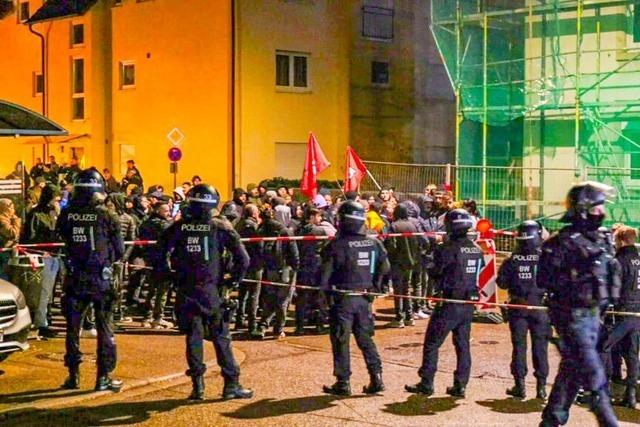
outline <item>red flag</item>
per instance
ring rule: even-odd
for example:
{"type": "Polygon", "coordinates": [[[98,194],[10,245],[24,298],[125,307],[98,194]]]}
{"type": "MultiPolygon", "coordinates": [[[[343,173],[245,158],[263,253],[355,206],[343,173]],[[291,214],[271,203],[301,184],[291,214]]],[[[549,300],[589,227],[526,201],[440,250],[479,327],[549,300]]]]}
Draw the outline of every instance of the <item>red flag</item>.
{"type": "Polygon", "coordinates": [[[345,176],[344,191],[357,191],[358,188],[362,180],[367,173],[367,168],[353,149],[349,146],[347,146],[346,175],[345,176]]]}
{"type": "Polygon", "coordinates": [[[325,156],[317,140],[311,132],[309,137],[304,169],[301,181],[301,192],[306,195],[311,199],[315,198],[318,192],[317,179],[317,175],[329,167],[330,165],[325,156]]]}

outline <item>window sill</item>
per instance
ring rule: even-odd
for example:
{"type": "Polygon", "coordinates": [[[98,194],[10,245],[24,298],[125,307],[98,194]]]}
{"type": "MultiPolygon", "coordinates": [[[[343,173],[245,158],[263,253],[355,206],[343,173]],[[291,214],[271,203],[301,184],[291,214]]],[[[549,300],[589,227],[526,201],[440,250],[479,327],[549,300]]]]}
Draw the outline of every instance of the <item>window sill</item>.
{"type": "Polygon", "coordinates": [[[276,86],[276,92],[279,93],[290,93],[307,94],[311,94],[313,91],[309,88],[283,87],[285,86],[276,86]]]}
{"type": "Polygon", "coordinates": [[[122,86],[121,85],[120,90],[126,91],[133,90],[137,89],[135,85],[128,85],[126,86],[122,86]]]}
{"type": "Polygon", "coordinates": [[[82,48],[86,47],[85,46],[85,44],[83,43],[79,44],[73,44],[71,45],[71,49],[82,48]]]}
{"type": "Polygon", "coordinates": [[[362,39],[365,40],[374,42],[389,43],[389,44],[393,43],[394,39],[392,38],[389,39],[385,38],[379,38],[368,36],[364,36],[363,34],[362,39]]]}

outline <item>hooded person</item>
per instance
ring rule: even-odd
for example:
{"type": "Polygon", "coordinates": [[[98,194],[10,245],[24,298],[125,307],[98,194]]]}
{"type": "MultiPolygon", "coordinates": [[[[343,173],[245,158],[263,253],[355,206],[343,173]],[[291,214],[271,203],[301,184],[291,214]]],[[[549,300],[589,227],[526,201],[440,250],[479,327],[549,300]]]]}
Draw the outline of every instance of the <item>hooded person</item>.
{"type": "MultiPolygon", "coordinates": [[[[2,198],[0,201],[0,248],[9,248],[14,246],[18,243],[21,227],[21,220],[16,214],[14,204],[10,199],[2,198]]],[[[0,278],[9,279],[5,272],[6,265],[10,256],[10,252],[0,252],[0,278]]]]}
{"type": "Polygon", "coordinates": [[[283,204],[277,204],[274,209],[274,216],[276,220],[286,227],[289,228],[291,224],[292,215],[291,214],[291,209],[287,206],[283,204]]]}
{"type": "Polygon", "coordinates": [[[254,184],[255,183],[251,183],[247,185],[247,201],[255,205],[259,208],[262,204],[261,196],[260,193],[258,185],[254,184]]]}

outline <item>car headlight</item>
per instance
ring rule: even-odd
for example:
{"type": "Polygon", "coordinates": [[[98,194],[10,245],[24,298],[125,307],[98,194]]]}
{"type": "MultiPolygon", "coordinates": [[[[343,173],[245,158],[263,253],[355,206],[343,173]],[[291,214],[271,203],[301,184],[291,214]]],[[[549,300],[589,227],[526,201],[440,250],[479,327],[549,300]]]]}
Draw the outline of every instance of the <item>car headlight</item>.
{"type": "Polygon", "coordinates": [[[20,310],[24,309],[27,305],[26,300],[22,292],[20,291],[18,291],[16,297],[16,301],[18,309],[20,310]]]}

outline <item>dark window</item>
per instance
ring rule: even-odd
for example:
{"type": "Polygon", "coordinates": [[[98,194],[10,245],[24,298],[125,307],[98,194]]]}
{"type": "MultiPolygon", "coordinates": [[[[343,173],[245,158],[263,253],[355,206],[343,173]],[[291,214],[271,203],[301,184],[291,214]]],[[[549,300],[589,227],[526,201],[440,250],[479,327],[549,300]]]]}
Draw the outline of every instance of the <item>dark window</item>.
{"type": "Polygon", "coordinates": [[[290,59],[289,55],[277,54],[276,57],[276,86],[290,86],[289,72],[290,74],[290,59]]]}
{"type": "Polygon", "coordinates": [[[73,25],[72,26],[72,45],[80,45],[84,44],[84,25],[82,24],[75,24],[73,25]]]}
{"type": "Polygon", "coordinates": [[[44,77],[41,73],[37,73],[35,74],[34,83],[34,93],[37,95],[43,94],[44,90],[44,77]]]}
{"type": "Polygon", "coordinates": [[[29,3],[30,2],[26,1],[20,3],[19,16],[20,21],[23,22],[27,21],[30,17],[30,12],[29,3]]]}
{"type": "Polygon", "coordinates": [[[75,120],[80,120],[84,119],[85,115],[84,106],[85,97],[76,97],[78,98],[73,98],[72,103],[72,119],[75,120]]]}
{"type": "Polygon", "coordinates": [[[372,73],[371,78],[371,82],[375,84],[389,84],[389,62],[383,62],[373,61],[371,69],[372,73]]]}
{"type": "Polygon", "coordinates": [[[121,87],[123,88],[130,87],[134,87],[136,82],[135,79],[135,64],[131,62],[122,62],[121,65],[121,87]]]}
{"type": "Polygon", "coordinates": [[[307,57],[303,56],[294,56],[294,86],[297,87],[303,87],[303,88],[308,86],[307,81],[307,57]]]}
{"type": "Polygon", "coordinates": [[[362,33],[363,37],[384,40],[392,40],[394,36],[394,30],[393,26],[394,18],[394,10],[392,9],[368,6],[364,6],[362,9],[362,33]]]}
{"type": "Polygon", "coordinates": [[[633,42],[635,43],[640,42],[640,1],[637,1],[633,6],[633,20],[632,24],[633,28],[633,42]]]}
{"type": "Polygon", "coordinates": [[[75,58],[77,59],[73,59],[73,85],[72,89],[74,94],[84,94],[84,59],[80,58],[75,58]]]}

